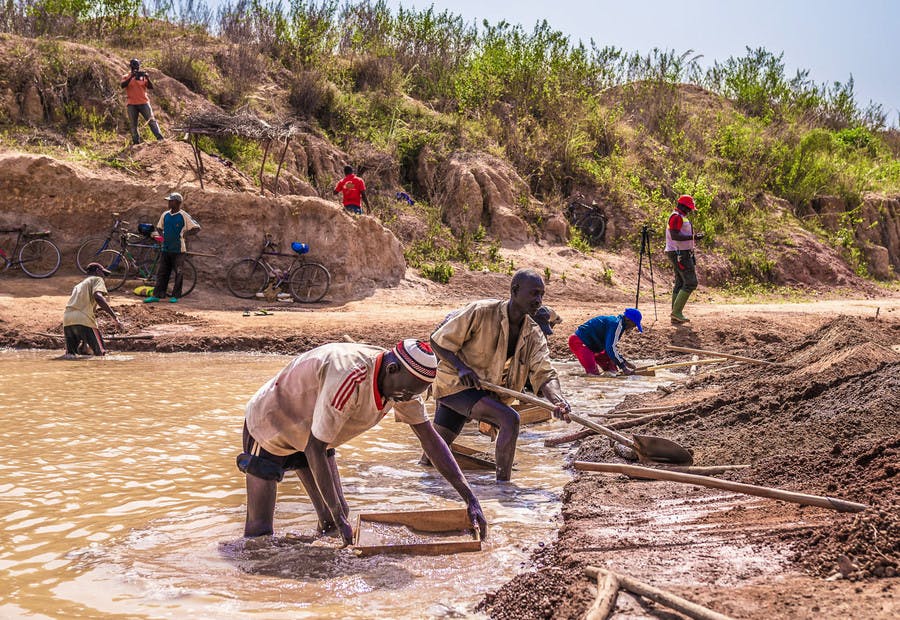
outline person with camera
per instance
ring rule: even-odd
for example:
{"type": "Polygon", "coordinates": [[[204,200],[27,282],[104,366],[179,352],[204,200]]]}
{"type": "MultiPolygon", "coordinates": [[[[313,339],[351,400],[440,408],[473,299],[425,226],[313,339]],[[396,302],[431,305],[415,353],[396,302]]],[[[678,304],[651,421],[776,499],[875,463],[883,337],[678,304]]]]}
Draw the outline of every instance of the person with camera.
{"type": "Polygon", "coordinates": [[[154,115],[146,91],[154,89],[147,73],[140,68],[140,61],[133,58],[130,62],[130,72],[123,77],[120,86],[125,90],[127,98],[127,111],[130,123],[130,127],[133,145],[140,144],[141,140],[138,130],[138,115],[145,117],[154,136],[159,140],[164,140],[154,115]]]}

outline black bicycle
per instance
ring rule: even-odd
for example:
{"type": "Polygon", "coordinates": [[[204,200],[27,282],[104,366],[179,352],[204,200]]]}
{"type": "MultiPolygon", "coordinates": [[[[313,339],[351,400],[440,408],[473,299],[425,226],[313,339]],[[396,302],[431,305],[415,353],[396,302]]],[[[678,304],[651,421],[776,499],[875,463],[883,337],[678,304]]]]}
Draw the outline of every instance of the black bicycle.
{"type": "Polygon", "coordinates": [[[607,225],[607,217],[596,203],[589,205],[576,201],[572,201],[567,207],[565,213],[566,217],[572,226],[578,229],[590,244],[596,246],[602,244],[605,240],[605,236],[607,225]]]}
{"type": "Polygon", "coordinates": [[[273,249],[275,245],[271,234],[265,233],[263,249],[257,256],[239,259],[232,264],[227,274],[227,286],[234,296],[247,299],[256,297],[268,289],[274,291],[287,286],[293,299],[301,303],[314,303],[320,301],[330,288],[331,276],[326,267],[318,262],[307,260],[304,256],[309,250],[307,243],[291,242],[293,254],[281,253],[273,249]],[[292,261],[286,269],[281,269],[273,265],[268,257],[292,257],[292,261]]]}
{"type": "Polygon", "coordinates": [[[50,231],[40,231],[28,232],[26,226],[16,228],[0,229],[0,234],[6,234],[17,233],[15,248],[8,254],[0,247],[0,256],[3,271],[19,266],[25,274],[33,278],[46,278],[52,276],[58,269],[60,265],[60,252],[57,246],[48,238],[52,235],[50,231]]]}
{"type": "MultiPolygon", "coordinates": [[[[110,272],[104,279],[109,292],[117,290],[123,286],[128,279],[137,279],[148,285],[154,284],[162,252],[162,245],[157,239],[121,230],[121,251],[111,249],[101,250],[94,259],[110,272]]],[[[197,280],[197,270],[190,258],[191,253],[187,252],[181,267],[182,279],[182,290],[181,297],[185,297],[194,290],[197,280]]],[[[171,297],[175,281],[171,280],[165,296],[171,297]]]]}
{"type": "Polygon", "coordinates": [[[130,258],[132,269],[129,275],[134,276],[139,275],[138,266],[149,266],[155,259],[157,241],[152,238],[155,228],[151,223],[140,223],[137,227],[138,234],[132,233],[127,230],[130,222],[119,219],[119,213],[112,213],[115,218],[113,225],[107,232],[105,236],[92,236],[81,243],[76,252],[76,265],[84,274],[86,266],[90,263],[99,261],[101,252],[108,250],[115,250],[126,254],[126,248],[130,245],[130,258]]]}

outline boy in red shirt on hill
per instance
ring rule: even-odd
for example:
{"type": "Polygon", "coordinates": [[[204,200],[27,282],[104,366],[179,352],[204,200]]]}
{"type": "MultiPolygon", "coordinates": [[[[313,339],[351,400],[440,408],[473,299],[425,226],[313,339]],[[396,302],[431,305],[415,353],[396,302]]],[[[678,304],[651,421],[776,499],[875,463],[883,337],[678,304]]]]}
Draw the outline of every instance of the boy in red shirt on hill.
{"type": "Polygon", "coordinates": [[[360,204],[365,204],[367,210],[371,211],[366,194],[366,189],[364,181],[359,177],[355,175],[352,167],[348,165],[344,167],[345,177],[339,181],[334,190],[334,194],[342,193],[343,197],[343,207],[349,212],[358,215],[365,214],[360,204]]]}

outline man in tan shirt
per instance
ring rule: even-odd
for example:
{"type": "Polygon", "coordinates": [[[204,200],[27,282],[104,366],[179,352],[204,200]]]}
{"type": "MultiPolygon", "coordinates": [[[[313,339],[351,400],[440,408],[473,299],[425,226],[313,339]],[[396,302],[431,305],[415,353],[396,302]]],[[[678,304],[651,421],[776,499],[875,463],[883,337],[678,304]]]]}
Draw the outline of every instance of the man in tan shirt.
{"type": "Polygon", "coordinates": [[[541,329],[532,317],[541,307],[545,289],[542,277],[535,270],[523,269],[513,274],[509,300],[480,300],[466,306],[437,329],[431,336],[432,348],[440,359],[433,391],[437,404],[434,421],[435,429],[449,446],[453,442],[469,419],[482,420],[499,428],[496,444],[496,476],[498,481],[509,481],[511,473],[519,429],[519,414],[507,404],[511,400],[481,388],[482,379],[520,392],[527,381],[557,406],[554,416],[567,420],[570,407],[562,396],[556,372],[550,364],[549,348],[541,329]]]}
{"type": "Polygon", "coordinates": [[[485,537],[486,522],[479,504],[448,448],[426,417],[424,404],[419,396],[434,380],[437,361],[428,343],[407,338],[388,351],[377,347],[351,343],[327,344],[302,354],[257,391],[247,405],[243,436],[243,453],[237,457],[238,468],[247,474],[247,508],[245,536],[272,535],[277,486],[286,470],[295,470],[317,513],[320,531],[338,530],[346,545],[352,541],[352,530],[348,521],[349,509],[343,494],[333,449],[374,426],[393,408],[397,421],[408,423],[430,459],[466,502],[470,519],[485,537]]]}
{"type": "Polygon", "coordinates": [[[82,348],[89,348],[93,355],[101,356],[106,354],[103,340],[98,328],[96,313],[98,307],[112,317],[118,327],[122,327],[119,319],[106,300],[103,294],[108,294],[103,277],[111,273],[99,263],[93,262],[86,266],[87,277],[74,287],[64,312],[63,324],[66,347],[65,359],[74,359],[82,348]]]}

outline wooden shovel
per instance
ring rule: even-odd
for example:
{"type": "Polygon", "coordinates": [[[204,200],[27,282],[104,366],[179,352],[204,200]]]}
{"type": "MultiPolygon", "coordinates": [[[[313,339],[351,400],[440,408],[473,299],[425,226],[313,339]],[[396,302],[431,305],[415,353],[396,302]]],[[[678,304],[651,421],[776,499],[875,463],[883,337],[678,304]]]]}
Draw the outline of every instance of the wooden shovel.
{"type": "MultiPolygon", "coordinates": [[[[660,437],[641,435],[633,435],[631,439],[611,429],[575,414],[569,413],[569,418],[585,427],[610,438],[634,450],[641,462],[647,462],[670,463],[680,465],[691,465],[693,461],[692,454],[680,445],[670,440],[660,437]]],[[[524,393],[490,383],[482,380],[481,386],[497,393],[518,398],[521,402],[529,402],[553,411],[557,408],[546,400],[524,393]]]]}

